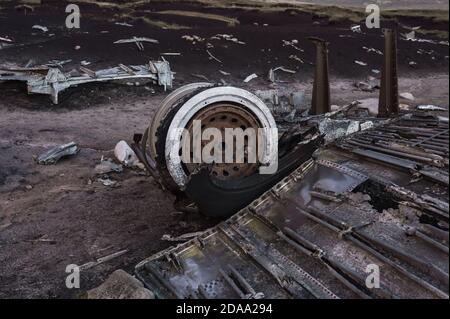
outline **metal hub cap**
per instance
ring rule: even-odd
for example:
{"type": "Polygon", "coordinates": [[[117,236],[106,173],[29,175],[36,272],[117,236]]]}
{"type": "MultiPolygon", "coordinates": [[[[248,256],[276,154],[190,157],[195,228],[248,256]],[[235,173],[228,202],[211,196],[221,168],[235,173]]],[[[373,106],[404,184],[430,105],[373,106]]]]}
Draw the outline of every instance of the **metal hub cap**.
{"type": "MultiPolygon", "coordinates": [[[[186,141],[181,145],[180,154],[187,143],[192,145],[193,129],[193,121],[198,119],[202,123],[201,127],[202,131],[209,128],[217,128],[225,137],[225,128],[235,129],[239,128],[243,130],[251,128],[257,131],[260,125],[255,115],[238,106],[226,103],[220,103],[209,107],[202,110],[195,115],[186,128],[190,134],[192,140],[186,141]]],[[[249,163],[246,153],[248,149],[248,140],[244,139],[244,163],[225,163],[224,155],[222,158],[222,163],[215,163],[212,168],[212,174],[218,178],[223,179],[232,179],[251,175],[258,169],[258,163],[249,163]]],[[[184,164],[188,175],[197,168],[199,164],[191,163],[184,164]]],[[[202,150],[205,145],[209,143],[209,140],[202,140],[201,144],[202,150]]],[[[220,147],[223,152],[226,147],[226,142],[225,140],[220,147]]],[[[235,148],[231,145],[234,152],[233,159],[236,159],[235,148]]],[[[191,159],[192,157],[192,146],[188,148],[191,150],[191,159]]]]}
{"type": "MultiPolygon", "coordinates": [[[[190,98],[178,111],[175,115],[170,125],[166,139],[165,150],[167,169],[175,183],[181,188],[186,184],[189,174],[195,167],[195,165],[185,165],[180,161],[174,161],[171,155],[180,153],[181,141],[183,129],[189,129],[192,125],[193,120],[200,119],[205,126],[221,129],[228,127],[232,128],[243,127],[247,128],[251,127],[263,130],[263,135],[264,139],[262,145],[263,162],[272,156],[272,151],[277,142],[277,136],[272,135],[272,129],[276,128],[275,121],[269,109],[259,98],[247,91],[242,89],[231,87],[215,87],[203,91],[190,98]]],[[[216,164],[213,169],[213,174],[217,174],[219,178],[234,178],[238,176],[243,176],[254,173],[258,165],[257,163],[225,164],[216,164]]]]}

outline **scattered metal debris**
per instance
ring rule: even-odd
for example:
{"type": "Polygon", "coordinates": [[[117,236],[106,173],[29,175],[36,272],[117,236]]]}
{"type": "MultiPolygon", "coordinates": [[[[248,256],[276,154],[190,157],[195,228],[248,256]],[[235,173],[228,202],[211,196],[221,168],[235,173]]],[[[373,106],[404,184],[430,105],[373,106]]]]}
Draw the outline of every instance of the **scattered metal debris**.
{"type": "Polygon", "coordinates": [[[90,262],[80,265],[79,268],[81,270],[86,270],[101,264],[109,261],[113,259],[123,255],[128,252],[128,249],[125,249],[103,257],[99,258],[95,261],[90,262]]]}
{"type": "Polygon", "coordinates": [[[205,76],[201,74],[196,74],[192,73],[194,74],[190,74],[195,77],[206,81],[206,82],[210,82],[210,80],[205,76]]]}
{"type": "Polygon", "coordinates": [[[25,68],[16,66],[0,66],[0,81],[11,80],[22,81],[27,82],[28,93],[46,94],[51,95],[54,104],[58,104],[58,96],[60,92],[72,86],[93,82],[101,82],[117,80],[142,79],[148,79],[153,81],[153,83],[163,86],[165,90],[172,87],[173,73],[170,69],[169,61],[150,61],[148,65],[127,66],[121,65],[118,67],[94,71],[80,65],[81,75],[73,75],[70,73],[64,73],[58,68],[43,66],[29,68],[25,68]]]}
{"type": "Polygon", "coordinates": [[[279,70],[287,73],[294,74],[296,73],[296,71],[289,69],[286,68],[282,66],[278,67],[277,67],[272,70],[275,72],[279,70]]]}
{"type": "Polygon", "coordinates": [[[286,46],[291,47],[300,52],[304,52],[304,50],[297,46],[298,42],[298,40],[294,39],[290,41],[286,40],[282,40],[283,46],[286,46]]]}
{"type": "Polygon", "coordinates": [[[380,87],[377,85],[374,86],[367,82],[359,81],[354,83],[354,86],[360,90],[366,92],[372,92],[376,89],[380,87]]]}
{"type": "Polygon", "coordinates": [[[245,45],[245,42],[241,41],[236,37],[230,34],[217,34],[211,37],[210,36],[210,40],[224,40],[235,43],[243,45],[245,45]]]}
{"type": "Polygon", "coordinates": [[[289,59],[291,59],[295,60],[303,64],[304,62],[304,60],[300,58],[296,55],[291,55],[290,54],[289,59]]]}
{"type": "Polygon", "coordinates": [[[224,63],[219,59],[217,58],[208,50],[206,50],[206,51],[210,58],[220,63],[224,63]]]}
{"type": "Polygon", "coordinates": [[[51,149],[46,151],[38,156],[36,159],[37,163],[40,164],[45,165],[54,164],[58,161],[63,157],[74,155],[78,153],[79,149],[76,143],[74,142],[70,142],[70,143],[57,146],[51,149]]]}
{"type": "Polygon", "coordinates": [[[197,236],[198,236],[205,232],[203,231],[200,231],[196,232],[188,233],[175,237],[174,237],[168,234],[164,234],[161,239],[161,240],[168,241],[187,241],[197,236]]]}
{"type": "Polygon", "coordinates": [[[383,55],[383,52],[379,50],[374,48],[370,48],[363,46],[362,48],[368,53],[373,52],[380,55],[383,55]]]}
{"type": "MultiPolygon", "coordinates": [[[[274,117],[277,122],[281,121],[287,116],[294,115],[305,112],[308,108],[305,101],[305,91],[283,92],[282,94],[279,90],[275,89],[271,89],[269,90],[258,90],[254,93],[268,106],[274,117]]],[[[292,117],[287,118],[290,123],[295,121],[292,117]]]]}
{"type": "Polygon", "coordinates": [[[119,173],[123,171],[123,169],[122,165],[119,165],[115,163],[110,159],[104,158],[102,156],[100,163],[95,166],[95,170],[96,174],[101,175],[106,174],[111,172],[115,172],[119,173]]]}
{"type": "Polygon", "coordinates": [[[192,42],[192,44],[196,44],[198,42],[204,42],[205,40],[206,39],[196,35],[183,35],[181,38],[187,41],[192,42]]]}
{"type": "Polygon", "coordinates": [[[355,26],[351,26],[351,28],[350,28],[352,32],[358,33],[362,33],[361,26],[359,25],[353,25],[355,26]]]}
{"type": "Polygon", "coordinates": [[[273,83],[275,82],[275,73],[273,69],[271,68],[270,67],[268,74],[268,80],[273,83]]]}
{"type": "Polygon", "coordinates": [[[355,60],[354,63],[355,63],[362,66],[367,66],[367,63],[363,62],[364,61],[355,60]]]}
{"type": "Polygon", "coordinates": [[[247,83],[252,80],[258,77],[255,73],[252,74],[246,77],[243,81],[245,83],[247,83]]]}
{"type": "Polygon", "coordinates": [[[432,50],[429,50],[419,49],[418,48],[417,53],[422,55],[423,54],[431,55],[436,51],[432,50]]]}
{"type": "Polygon", "coordinates": [[[0,41],[11,43],[13,42],[13,40],[7,37],[0,37],[0,41]]]}
{"type": "Polygon", "coordinates": [[[449,46],[449,42],[447,41],[437,41],[429,39],[427,39],[417,38],[414,29],[413,31],[406,33],[401,34],[402,36],[402,40],[415,42],[426,43],[443,45],[449,46]]]}
{"type": "Polygon", "coordinates": [[[123,39],[115,41],[114,44],[133,43],[135,43],[139,50],[143,52],[144,48],[143,42],[158,44],[159,42],[158,40],[145,37],[138,37],[134,36],[133,38],[127,39],[123,39]]]}
{"type": "Polygon", "coordinates": [[[401,35],[405,38],[405,40],[410,41],[414,41],[416,40],[415,36],[415,32],[414,30],[407,33],[401,35]]]}
{"type": "MultiPolygon", "coordinates": [[[[23,10],[26,15],[27,11],[28,10],[32,12],[34,11],[34,7],[30,5],[26,4],[20,4],[13,7],[17,10],[23,10]]],[[[35,0],[33,1],[29,1],[29,2],[37,4],[42,4],[40,3],[41,1],[39,0],[35,0]]]]}
{"type": "Polygon", "coordinates": [[[419,110],[438,111],[443,111],[447,110],[445,108],[433,105],[419,105],[415,108],[419,110]]]}
{"type": "Polygon", "coordinates": [[[47,234],[46,234],[36,239],[26,240],[26,242],[30,242],[34,243],[41,242],[45,243],[54,244],[56,243],[56,241],[49,238],[47,234]]]}
{"type": "Polygon", "coordinates": [[[64,65],[73,61],[70,59],[67,60],[51,60],[46,64],[44,64],[44,66],[51,67],[56,67],[60,68],[64,65]]]}
{"type": "Polygon", "coordinates": [[[49,29],[47,27],[39,25],[34,25],[33,24],[32,29],[36,29],[40,30],[45,33],[49,31],[49,29]]]}
{"type": "Polygon", "coordinates": [[[128,23],[122,22],[115,22],[115,25],[117,25],[129,27],[133,27],[133,25],[128,23]]]}
{"type": "Polygon", "coordinates": [[[289,69],[286,68],[282,66],[278,67],[272,69],[270,69],[268,74],[268,78],[270,82],[274,82],[276,81],[275,76],[275,72],[279,70],[287,73],[294,74],[296,73],[296,71],[289,69]]]}
{"type": "Polygon", "coordinates": [[[326,118],[319,122],[319,130],[324,136],[326,142],[331,142],[335,140],[355,133],[360,130],[360,122],[353,120],[337,120],[326,118]]]}
{"type": "Polygon", "coordinates": [[[166,56],[181,56],[181,53],[177,52],[163,52],[165,53],[161,53],[161,55],[166,56]]]}

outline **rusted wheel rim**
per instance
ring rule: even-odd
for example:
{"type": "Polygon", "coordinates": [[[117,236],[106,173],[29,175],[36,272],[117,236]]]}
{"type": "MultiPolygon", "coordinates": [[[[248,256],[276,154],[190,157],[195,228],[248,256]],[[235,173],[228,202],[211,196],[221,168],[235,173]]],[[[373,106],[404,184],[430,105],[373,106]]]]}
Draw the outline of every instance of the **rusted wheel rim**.
{"type": "Polygon", "coordinates": [[[148,140],[146,141],[148,150],[149,150],[150,154],[153,159],[157,157],[155,145],[157,139],[156,134],[158,128],[165,119],[171,110],[179,101],[188,96],[197,90],[201,88],[208,88],[213,86],[213,84],[205,82],[198,82],[185,85],[177,89],[171,93],[161,102],[159,107],[152,119],[148,129],[148,140]]]}
{"type": "MultiPolygon", "coordinates": [[[[256,132],[261,125],[255,115],[245,109],[229,103],[218,103],[200,111],[191,119],[186,128],[190,134],[191,140],[191,160],[192,158],[192,139],[194,135],[193,130],[193,121],[197,120],[201,121],[201,131],[211,128],[217,128],[224,138],[226,128],[235,129],[239,128],[243,130],[250,128],[256,132]]],[[[236,146],[235,141],[230,147],[233,151],[233,163],[224,163],[225,158],[222,153],[222,163],[213,163],[211,169],[213,175],[220,179],[227,180],[248,176],[256,172],[259,162],[249,163],[247,153],[249,150],[248,139],[244,138],[244,163],[236,163],[236,146]]],[[[188,175],[194,171],[200,164],[192,163],[184,163],[184,169],[188,175]]],[[[211,141],[209,140],[202,140],[201,145],[202,148],[211,141]]],[[[224,151],[226,146],[225,139],[221,144],[220,148],[224,151]]],[[[181,145],[180,154],[185,145],[181,145]]]]}
{"type": "MultiPolygon", "coordinates": [[[[165,147],[165,168],[172,178],[173,182],[178,185],[180,189],[184,188],[189,179],[190,174],[186,174],[186,168],[180,160],[180,147],[184,130],[192,120],[202,111],[218,104],[229,105],[234,106],[247,112],[247,114],[253,114],[258,124],[258,140],[261,135],[261,141],[256,141],[260,150],[256,153],[260,163],[271,163],[276,161],[277,153],[277,142],[278,138],[276,124],[271,113],[269,108],[255,95],[245,90],[238,88],[225,86],[206,89],[188,99],[178,110],[174,116],[167,131],[165,147]]],[[[266,170],[260,165],[259,170],[265,173],[266,170]]],[[[248,120],[248,116],[244,116],[248,120]]]]}

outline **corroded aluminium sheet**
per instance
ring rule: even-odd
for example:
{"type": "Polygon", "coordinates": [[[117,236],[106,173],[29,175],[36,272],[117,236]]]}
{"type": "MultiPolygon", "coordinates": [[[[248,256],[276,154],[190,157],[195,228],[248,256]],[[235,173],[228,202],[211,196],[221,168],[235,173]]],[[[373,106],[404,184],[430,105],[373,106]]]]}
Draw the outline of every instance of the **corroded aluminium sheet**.
{"type": "Polygon", "coordinates": [[[430,117],[422,117],[420,122],[411,117],[391,124],[354,135],[324,149],[234,216],[194,239],[156,254],[141,262],[136,268],[136,276],[160,298],[448,298],[448,188],[443,181],[420,172],[448,170],[448,140],[434,138],[448,135],[448,125],[430,117]],[[432,158],[435,162],[419,157],[412,159],[418,164],[413,170],[355,153],[354,149],[365,150],[364,146],[352,144],[354,140],[364,140],[371,136],[383,136],[394,131],[397,135],[395,150],[405,147],[404,152],[393,153],[383,152],[383,145],[377,152],[397,157],[400,161],[426,149],[426,158],[432,158]],[[380,271],[380,286],[376,289],[366,285],[368,270],[375,265],[380,271]],[[428,145],[443,147],[441,156],[432,152],[428,145]]]}

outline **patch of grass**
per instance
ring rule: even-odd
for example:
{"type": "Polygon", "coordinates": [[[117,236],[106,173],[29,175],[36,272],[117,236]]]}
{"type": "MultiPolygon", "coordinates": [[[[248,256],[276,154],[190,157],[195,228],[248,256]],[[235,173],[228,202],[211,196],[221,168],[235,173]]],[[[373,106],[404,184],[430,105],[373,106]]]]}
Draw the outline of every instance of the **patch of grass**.
{"type": "Polygon", "coordinates": [[[114,15],[114,21],[117,20],[129,20],[132,22],[137,21],[141,21],[149,25],[163,29],[178,30],[186,29],[190,29],[190,27],[172,23],[169,23],[164,21],[152,19],[149,18],[144,16],[134,16],[133,14],[133,10],[129,9],[126,9],[124,13],[114,15]]]}
{"type": "Polygon", "coordinates": [[[382,15],[385,16],[394,18],[405,17],[414,17],[428,19],[438,23],[449,22],[449,12],[445,10],[408,10],[387,10],[382,12],[382,15]]]}
{"type": "MultiPolygon", "coordinates": [[[[357,22],[366,18],[365,8],[360,9],[353,7],[347,7],[334,5],[307,4],[299,2],[298,4],[286,3],[272,4],[274,3],[265,3],[260,0],[237,0],[224,3],[224,1],[212,0],[188,0],[191,2],[195,2],[205,4],[214,7],[229,8],[234,5],[246,9],[258,9],[264,11],[277,11],[289,9],[320,16],[327,17],[333,21],[337,21],[348,20],[353,22],[357,22]]],[[[406,9],[390,9],[381,11],[381,16],[387,18],[410,17],[415,17],[429,19],[435,22],[449,22],[449,14],[448,10],[428,10],[406,9]]]]}
{"type": "Polygon", "coordinates": [[[360,10],[353,8],[347,8],[336,6],[307,5],[300,6],[296,9],[301,12],[316,15],[320,17],[328,18],[331,21],[344,21],[359,22],[365,19],[366,15],[365,10],[360,10]]]}
{"type": "Polygon", "coordinates": [[[154,13],[165,15],[173,15],[199,18],[212,20],[224,22],[228,24],[228,26],[234,26],[238,24],[239,24],[239,22],[236,18],[232,18],[225,16],[214,14],[199,12],[193,11],[171,10],[168,10],[164,11],[158,11],[154,13]]]}
{"type": "Polygon", "coordinates": [[[449,32],[444,30],[431,30],[423,29],[419,29],[415,31],[418,34],[429,36],[441,39],[448,39],[449,37],[449,32]]]}
{"type": "MultiPolygon", "coordinates": [[[[120,8],[124,7],[123,4],[111,2],[104,1],[86,0],[77,0],[77,3],[83,3],[92,4],[97,6],[101,8],[120,8]]],[[[66,0],[66,2],[71,2],[70,0],[66,0]]]]}
{"type": "MultiPolygon", "coordinates": [[[[325,17],[333,21],[340,21],[347,20],[353,22],[359,22],[365,18],[366,14],[363,8],[359,9],[352,7],[343,7],[336,5],[325,5],[300,3],[296,4],[281,2],[277,4],[270,3],[259,0],[235,0],[231,1],[215,0],[167,0],[164,2],[184,2],[192,4],[200,4],[206,7],[217,8],[230,8],[237,7],[241,9],[268,11],[279,11],[290,10],[325,17]]],[[[406,9],[390,9],[381,12],[382,17],[390,19],[405,17],[414,17],[428,19],[438,23],[449,22],[448,10],[428,10],[406,9]]],[[[101,7],[122,8],[135,8],[153,2],[157,1],[161,2],[161,0],[136,0],[123,3],[117,3],[105,1],[85,0],[79,0],[78,2],[88,3],[97,5],[101,7]]],[[[234,19],[218,15],[196,12],[186,11],[170,10],[167,12],[175,12],[179,15],[192,16],[196,16],[203,15],[203,17],[233,23],[234,19]]],[[[73,0],[65,0],[69,2],[73,0]]]]}
{"type": "Polygon", "coordinates": [[[131,17],[132,20],[140,20],[147,24],[160,28],[165,29],[175,30],[190,29],[190,27],[171,23],[166,23],[168,22],[158,20],[150,19],[146,17],[131,17]]]}

